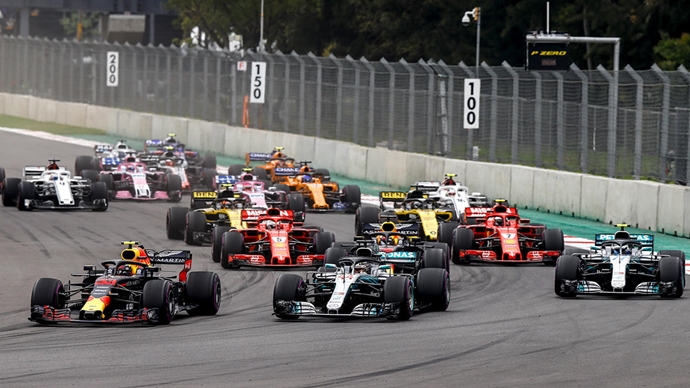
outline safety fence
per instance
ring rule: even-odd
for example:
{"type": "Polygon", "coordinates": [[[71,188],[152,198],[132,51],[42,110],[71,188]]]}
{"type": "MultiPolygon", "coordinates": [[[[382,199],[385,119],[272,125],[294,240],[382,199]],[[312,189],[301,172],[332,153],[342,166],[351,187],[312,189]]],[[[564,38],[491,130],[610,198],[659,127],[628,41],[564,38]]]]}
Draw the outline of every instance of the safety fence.
{"type": "Polygon", "coordinates": [[[179,47],[149,47],[90,42],[63,41],[0,36],[0,91],[168,115],[173,115],[352,142],[362,145],[441,155],[451,158],[517,164],[621,178],[645,179],[685,184],[690,174],[690,73],[683,67],[670,73],[655,67],[641,72],[628,67],[616,73],[600,67],[588,72],[573,65],[568,72],[530,72],[509,65],[476,67],[421,60],[414,62],[340,58],[298,54],[221,52],[179,47]],[[479,129],[463,129],[464,79],[481,78],[479,129]],[[253,62],[266,62],[265,103],[259,104],[246,103],[251,89],[250,69],[253,62]],[[106,87],[106,56],[108,51],[119,51],[118,87],[106,87]]]}

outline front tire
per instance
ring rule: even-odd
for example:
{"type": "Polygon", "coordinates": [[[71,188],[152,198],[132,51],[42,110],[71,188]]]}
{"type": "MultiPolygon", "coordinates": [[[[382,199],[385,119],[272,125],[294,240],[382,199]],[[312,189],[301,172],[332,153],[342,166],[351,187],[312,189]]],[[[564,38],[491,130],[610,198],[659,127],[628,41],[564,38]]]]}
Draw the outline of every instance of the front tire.
{"type": "Polygon", "coordinates": [[[142,307],[144,308],[157,310],[157,322],[151,322],[155,324],[166,325],[172,322],[175,310],[175,303],[172,285],[170,281],[159,279],[149,281],[144,285],[142,295],[142,307]]]}
{"type": "Polygon", "coordinates": [[[305,301],[304,295],[305,287],[304,281],[301,276],[294,274],[281,274],[276,281],[274,287],[273,300],[274,312],[278,318],[286,320],[295,320],[299,318],[299,315],[286,314],[279,308],[278,301],[305,301]]]}
{"type": "Polygon", "coordinates": [[[580,262],[580,258],[573,256],[560,256],[556,262],[554,292],[555,290],[556,295],[563,297],[574,297],[577,295],[576,290],[565,290],[564,283],[566,281],[575,281],[579,280],[580,262]]]}
{"type": "Polygon", "coordinates": [[[202,244],[194,239],[194,232],[201,233],[206,232],[206,218],[204,214],[199,212],[187,212],[186,219],[186,224],[185,229],[184,240],[187,245],[200,245],[202,244]]]}
{"type": "Polygon", "coordinates": [[[3,206],[16,206],[18,195],[19,197],[19,186],[22,179],[16,178],[5,178],[3,182],[3,186],[2,199],[3,206]]]}
{"type": "Polygon", "coordinates": [[[176,206],[169,208],[166,217],[166,232],[168,239],[179,240],[184,239],[184,235],[186,222],[186,215],[188,211],[185,207],[176,206]]]}
{"type": "Polygon", "coordinates": [[[228,226],[217,226],[213,228],[212,235],[212,258],[213,262],[218,263],[220,262],[222,248],[223,242],[223,234],[231,230],[232,228],[228,226]]]}
{"type": "Polygon", "coordinates": [[[220,256],[220,260],[221,266],[225,269],[236,269],[240,267],[229,261],[229,255],[240,254],[244,253],[244,235],[236,231],[230,231],[223,233],[222,238],[222,247],[220,256]]]}
{"type": "Polygon", "coordinates": [[[457,228],[453,237],[453,241],[451,253],[452,257],[452,263],[460,265],[469,265],[471,260],[467,256],[461,257],[460,252],[464,251],[472,248],[474,243],[474,233],[471,229],[463,228],[457,228]]]}
{"type": "Polygon", "coordinates": [[[412,283],[407,276],[394,276],[389,278],[388,278],[384,284],[384,304],[394,303],[398,305],[398,309],[397,313],[386,318],[393,320],[409,320],[413,314],[415,301],[414,298],[414,291],[412,287],[412,283]]]}
{"type": "Polygon", "coordinates": [[[355,215],[355,236],[361,236],[363,232],[363,228],[365,224],[380,223],[380,211],[377,207],[371,206],[361,206],[356,210],[355,215]]]}
{"type": "Polygon", "coordinates": [[[33,182],[21,181],[19,185],[17,200],[17,206],[18,210],[23,211],[29,211],[33,210],[30,204],[28,206],[25,201],[28,200],[32,200],[36,199],[36,191],[35,186],[33,182]]]}
{"type": "Polygon", "coordinates": [[[167,190],[168,202],[180,202],[182,198],[182,185],[181,176],[174,174],[168,174],[167,177],[168,182],[167,183],[167,190]]]}

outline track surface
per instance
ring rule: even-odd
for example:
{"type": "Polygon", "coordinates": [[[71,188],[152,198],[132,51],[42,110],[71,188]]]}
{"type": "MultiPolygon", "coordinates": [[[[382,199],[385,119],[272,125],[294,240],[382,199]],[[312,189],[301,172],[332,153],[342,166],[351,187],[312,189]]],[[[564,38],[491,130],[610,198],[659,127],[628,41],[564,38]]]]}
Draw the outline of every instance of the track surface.
{"type": "MultiPolygon", "coordinates": [[[[164,226],[167,203],[116,202],[106,213],[82,212],[20,212],[13,208],[0,208],[0,380],[3,387],[54,386],[218,386],[251,387],[284,386],[307,387],[363,385],[385,387],[413,386],[516,387],[603,385],[609,387],[688,386],[687,350],[690,310],[687,297],[679,300],[590,298],[560,299],[553,294],[553,269],[540,266],[477,266],[452,268],[452,302],[447,312],[415,315],[410,321],[301,319],[295,322],[283,322],[270,315],[273,283],[281,271],[225,271],[210,260],[210,247],[194,247],[194,270],[216,270],[221,276],[223,296],[221,311],[214,317],[187,317],[183,312],[168,326],[39,325],[28,321],[31,288],[38,277],[54,277],[67,282],[71,273],[80,273],[83,265],[119,257],[119,241],[136,238],[150,248],[188,248],[181,242],[166,240],[164,226]]],[[[57,157],[71,170],[76,155],[89,153],[91,149],[0,132],[0,165],[6,168],[8,176],[19,176],[25,164],[45,164],[48,157],[57,157]]],[[[339,240],[352,239],[354,216],[309,214],[308,221],[335,232],[339,240]]]]}

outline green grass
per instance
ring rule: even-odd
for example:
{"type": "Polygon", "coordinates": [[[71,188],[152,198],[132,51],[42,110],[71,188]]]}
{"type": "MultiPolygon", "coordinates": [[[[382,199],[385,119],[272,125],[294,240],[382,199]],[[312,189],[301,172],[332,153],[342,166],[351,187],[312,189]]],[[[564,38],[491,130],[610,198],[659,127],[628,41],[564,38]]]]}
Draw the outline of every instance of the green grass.
{"type": "Polygon", "coordinates": [[[106,132],[98,129],[79,127],[54,123],[42,122],[9,115],[0,115],[0,126],[10,128],[40,131],[62,135],[75,135],[79,134],[90,135],[104,135],[106,132]]]}

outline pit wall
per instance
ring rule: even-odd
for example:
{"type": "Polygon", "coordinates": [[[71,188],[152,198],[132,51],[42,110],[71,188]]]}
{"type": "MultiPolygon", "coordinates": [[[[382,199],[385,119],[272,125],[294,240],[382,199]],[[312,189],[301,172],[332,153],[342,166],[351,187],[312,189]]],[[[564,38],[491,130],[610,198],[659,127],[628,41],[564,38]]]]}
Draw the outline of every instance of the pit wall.
{"type": "Polygon", "coordinates": [[[310,160],[317,166],[347,177],[398,187],[404,187],[417,180],[441,180],[445,172],[451,172],[472,191],[482,192],[490,197],[506,198],[513,204],[523,207],[614,224],[624,222],[638,228],[690,238],[690,207],[690,188],[646,181],[621,180],[582,174],[511,165],[476,162],[362,146],[346,142],[234,126],[185,118],[149,114],[98,106],[49,100],[28,96],[0,93],[0,113],[40,121],[101,129],[110,134],[134,139],[163,138],[169,133],[174,133],[191,148],[242,158],[247,151],[268,152],[275,146],[283,146],[287,154],[298,160],[310,160]]]}

